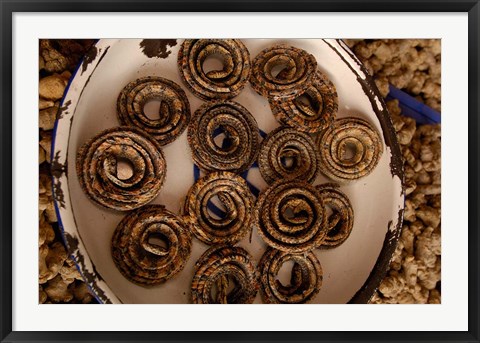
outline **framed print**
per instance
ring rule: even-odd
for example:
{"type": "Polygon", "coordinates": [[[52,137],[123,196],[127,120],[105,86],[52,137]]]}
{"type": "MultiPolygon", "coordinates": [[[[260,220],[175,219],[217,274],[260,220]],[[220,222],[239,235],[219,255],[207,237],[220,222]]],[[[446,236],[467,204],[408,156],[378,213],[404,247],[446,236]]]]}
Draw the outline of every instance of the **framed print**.
{"type": "Polygon", "coordinates": [[[254,3],[170,2],[38,2],[22,3],[2,1],[2,162],[2,231],[1,341],[71,340],[72,335],[83,341],[211,340],[234,341],[326,341],[417,340],[478,341],[478,232],[476,228],[478,99],[478,1],[405,3],[373,2],[254,3]]]}

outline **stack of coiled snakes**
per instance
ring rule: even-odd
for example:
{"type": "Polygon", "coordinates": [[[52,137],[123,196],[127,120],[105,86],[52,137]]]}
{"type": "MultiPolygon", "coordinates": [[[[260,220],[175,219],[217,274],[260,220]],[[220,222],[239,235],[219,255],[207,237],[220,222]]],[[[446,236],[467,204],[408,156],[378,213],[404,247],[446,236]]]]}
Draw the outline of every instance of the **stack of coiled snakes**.
{"type": "Polygon", "coordinates": [[[188,39],[180,46],[177,61],[180,78],[191,93],[205,102],[191,115],[188,96],[179,84],[162,77],[145,77],[129,82],[121,91],[117,100],[117,114],[121,126],[101,132],[82,146],[77,152],[77,174],[82,188],[91,200],[104,207],[119,211],[130,211],[118,224],[112,238],[111,251],[114,262],[121,274],[132,282],[145,287],[160,284],[174,277],[183,270],[190,256],[193,238],[210,246],[196,262],[191,287],[191,302],[196,303],[253,303],[259,289],[265,303],[304,303],[312,301],[322,286],[323,272],[314,250],[335,248],[347,240],[353,228],[354,211],[349,199],[340,189],[340,184],[368,175],[378,163],[383,150],[380,137],[371,124],[359,118],[343,118],[335,120],[338,109],[338,96],[334,85],[318,67],[315,57],[306,51],[289,45],[275,45],[261,51],[252,61],[245,45],[239,39],[188,39]],[[161,147],[174,142],[186,129],[193,162],[206,174],[197,179],[186,195],[181,213],[175,214],[161,205],[148,205],[159,193],[166,176],[166,163],[161,147]],[[245,106],[233,100],[249,84],[257,94],[267,98],[273,115],[281,125],[261,140],[256,119],[245,106]],[[250,235],[255,228],[265,244],[265,251],[258,264],[246,249],[235,245],[250,235]],[[255,200],[244,174],[252,165],[257,166],[268,185],[255,200]],[[159,119],[149,119],[145,113],[145,105],[152,100],[160,101],[159,119]],[[286,286],[277,277],[281,267],[288,261],[293,262],[290,281],[286,286]],[[132,166],[132,175],[125,178],[119,176],[118,163],[125,161],[132,166]],[[211,58],[219,58],[222,62],[222,70],[207,70],[204,63],[211,58]],[[336,182],[313,186],[319,172],[336,182]],[[223,210],[216,214],[210,213],[214,198],[223,210]],[[221,145],[216,138],[222,133],[225,137],[221,145]]]}

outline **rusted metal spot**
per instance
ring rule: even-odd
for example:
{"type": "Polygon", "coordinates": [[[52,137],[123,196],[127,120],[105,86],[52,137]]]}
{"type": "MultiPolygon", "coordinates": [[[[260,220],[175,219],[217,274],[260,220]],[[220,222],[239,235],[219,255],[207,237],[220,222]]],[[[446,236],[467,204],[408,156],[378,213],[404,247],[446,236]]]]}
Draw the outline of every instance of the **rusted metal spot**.
{"type": "Polygon", "coordinates": [[[57,113],[56,119],[59,120],[64,118],[62,117],[66,114],[69,114],[69,112],[67,112],[68,109],[71,104],[71,100],[68,100],[68,101],[61,105],[64,105],[60,107],[57,113]]]}
{"type": "Polygon", "coordinates": [[[83,74],[83,72],[85,72],[88,67],[88,65],[94,61],[99,51],[98,50],[96,46],[93,46],[86,54],[83,60],[82,65],[82,70],[81,74],[83,74]]]}
{"type": "Polygon", "coordinates": [[[51,164],[50,171],[52,176],[53,194],[54,199],[61,208],[65,208],[65,197],[60,179],[63,174],[67,175],[67,164],[60,163],[60,151],[57,151],[52,159],[51,164]]]}
{"type": "Polygon", "coordinates": [[[167,58],[171,52],[168,48],[169,46],[172,47],[177,44],[177,39],[145,39],[140,42],[140,46],[142,49],[142,51],[147,57],[152,58],[156,57],[157,58],[167,58]]]}
{"type": "Polygon", "coordinates": [[[89,272],[86,267],[85,258],[80,250],[80,246],[78,238],[74,236],[69,233],[64,231],[64,235],[67,245],[67,247],[78,269],[82,275],[87,285],[92,291],[95,295],[97,299],[103,303],[111,303],[111,301],[105,293],[97,284],[99,281],[103,281],[100,277],[94,265],[92,264],[94,270],[93,272],[89,272]]]}

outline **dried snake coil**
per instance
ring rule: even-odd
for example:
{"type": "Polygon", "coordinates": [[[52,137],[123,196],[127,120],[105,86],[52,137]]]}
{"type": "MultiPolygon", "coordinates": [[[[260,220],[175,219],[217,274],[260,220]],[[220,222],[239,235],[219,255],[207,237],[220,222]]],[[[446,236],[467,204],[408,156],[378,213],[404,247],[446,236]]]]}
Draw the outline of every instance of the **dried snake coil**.
{"type": "Polygon", "coordinates": [[[179,85],[172,81],[161,77],[144,77],[131,82],[121,91],[117,100],[117,116],[122,125],[134,126],[142,129],[153,137],[163,146],[172,142],[183,133],[187,126],[191,117],[190,110],[190,105],[186,95],[179,85]],[[159,119],[149,119],[145,113],[144,108],[151,101],[160,101],[159,119]]]}
{"type": "Polygon", "coordinates": [[[125,126],[105,130],[87,142],[78,150],[76,162],[77,173],[80,185],[89,198],[101,205],[108,208],[120,211],[128,211],[144,205],[152,200],[157,196],[164,181],[166,173],[166,162],[160,146],[157,141],[151,138],[144,131],[131,127],[125,126]],[[132,175],[124,180],[119,177],[117,166],[120,161],[127,161],[132,167],[132,175]]]}
{"type": "Polygon", "coordinates": [[[162,205],[147,205],[130,213],[124,217],[118,225],[113,235],[111,247],[112,255],[115,264],[121,273],[130,281],[140,285],[147,286],[163,283],[177,274],[183,269],[190,255],[192,238],[182,218],[167,210],[162,205]],[[154,239],[166,241],[167,248],[155,244],[154,239]]]}
{"type": "Polygon", "coordinates": [[[270,184],[279,179],[292,179],[303,180],[312,183],[315,179],[319,169],[319,159],[314,140],[309,135],[289,127],[279,127],[268,134],[268,136],[263,140],[258,157],[258,163],[261,174],[265,181],[270,184]]]}
{"type": "Polygon", "coordinates": [[[317,144],[320,157],[320,169],[323,174],[333,180],[340,183],[359,179],[371,173],[378,163],[382,154],[383,150],[382,140],[376,130],[367,122],[361,119],[352,117],[339,119],[335,121],[333,126],[324,131],[317,139],[317,144]]]}
{"type": "Polygon", "coordinates": [[[231,304],[238,304],[253,303],[256,295],[259,289],[259,276],[256,268],[252,261],[252,258],[246,250],[240,247],[226,246],[214,246],[204,252],[195,265],[195,269],[191,287],[192,297],[193,303],[198,304],[226,303],[231,304]],[[228,292],[229,282],[233,282],[233,290],[228,292]]]}
{"type": "Polygon", "coordinates": [[[317,133],[331,126],[335,119],[338,109],[338,98],[335,86],[324,73],[317,71],[317,76],[310,87],[301,95],[291,100],[270,100],[270,106],[273,113],[277,120],[284,125],[293,127],[302,132],[317,133]],[[307,100],[306,103],[303,99],[307,100]]]}
{"type": "Polygon", "coordinates": [[[300,253],[308,251],[321,245],[327,233],[325,207],[319,191],[313,186],[305,181],[287,180],[278,180],[259,195],[254,212],[254,225],[258,228],[258,232],[261,238],[270,246],[281,251],[293,253],[300,253]]]}
{"type": "Polygon", "coordinates": [[[312,251],[300,254],[295,254],[287,252],[283,252],[269,247],[262,257],[259,263],[259,269],[261,276],[261,291],[262,297],[265,303],[280,303],[297,304],[310,302],[318,293],[322,285],[323,274],[320,262],[312,251]],[[276,278],[283,264],[292,260],[294,264],[292,270],[290,284],[286,287],[276,278]]]}
{"type": "Polygon", "coordinates": [[[244,237],[251,229],[253,216],[251,210],[255,202],[255,198],[249,189],[245,180],[236,174],[229,172],[213,172],[197,180],[187,193],[184,209],[184,215],[190,226],[191,230],[196,237],[203,242],[210,245],[217,244],[234,244],[244,237]],[[225,213],[223,217],[216,217],[210,213],[208,206],[214,197],[218,197],[225,209],[225,213]]]}
{"type": "Polygon", "coordinates": [[[316,76],[317,64],[315,57],[304,50],[291,46],[280,44],[264,49],[256,56],[252,62],[252,74],[250,78],[250,82],[253,89],[259,94],[272,100],[291,100],[303,94],[312,84],[316,76]],[[276,68],[282,68],[276,75],[275,73],[276,68]]]}
{"type": "Polygon", "coordinates": [[[354,213],[353,208],[348,198],[344,193],[340,191],[338,184],[326,183],[328,184],[317,185],[316,187],[320,192],[326,207],[329,207],[333,212],[327,219],[328,232],[325,239],[320,248],[333,248],[342,244],[350,236],[354,222],[354,213]]]}
{"type": "Polygon", "coordinates": [[[201,168],[207,171],[229,171],[238,173],[247,170],[254,162],[258,154],[259,142],[258,126],[255,119],[247,109],[238,103],[231,101],[216,101],[203,104],[194,114],[188,128],[188,140],[191,150],[194,162],[201,168]],[[214,141],[218,130],[222,131],[225,135],[229,143],[227,146],[220,146],[214,141]]]}
{"type": "Polygon", "coordinates": [[[183,42],[180,48],[178,55],[178,64],[180,73],[183,80],[192,93],[203,100],[222,99],[226,100],[234,97],[239,94],[246,84],[250,77],[251,69],[249,51],[239,39],[188,39],[183,42]],[[223,61],[223,66],[222,70],[213,70],[205,72],[204,62],[211,56],[219,56],[223,61]]]}

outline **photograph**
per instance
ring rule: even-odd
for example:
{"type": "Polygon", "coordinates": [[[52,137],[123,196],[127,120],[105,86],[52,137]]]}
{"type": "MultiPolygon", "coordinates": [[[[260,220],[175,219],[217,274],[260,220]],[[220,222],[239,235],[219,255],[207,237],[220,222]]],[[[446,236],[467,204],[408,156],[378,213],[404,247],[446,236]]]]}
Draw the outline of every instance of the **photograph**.
{"type": "Polygon", "coordinates": [[[85,39],[63,39],[43,38],[38,40],[39,181],[38,304],[441,304],[441,147],[442,39],[424,38],[373,39],[211,38],[186,39],[98,38],[85,39]]]}
{"type": "Polygon", "coordinates": [[[0,233],[0,342],[274,342],[479,342],[479,258],[478,201],[479,107],[479,0],[403,2],[377,0],[256,1],[139,1],[113,0],[30,2],[0,0],[2,27],[0,43],[0,104],[1,108],[0,185],[2,229],[0,233]]]}

